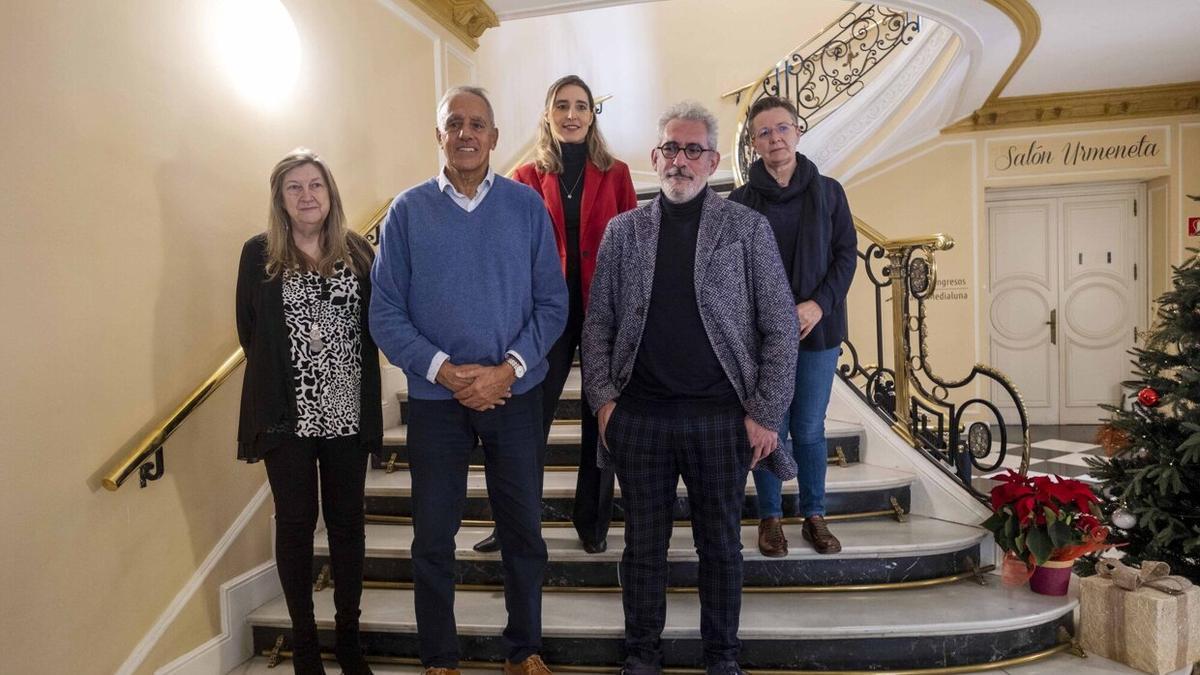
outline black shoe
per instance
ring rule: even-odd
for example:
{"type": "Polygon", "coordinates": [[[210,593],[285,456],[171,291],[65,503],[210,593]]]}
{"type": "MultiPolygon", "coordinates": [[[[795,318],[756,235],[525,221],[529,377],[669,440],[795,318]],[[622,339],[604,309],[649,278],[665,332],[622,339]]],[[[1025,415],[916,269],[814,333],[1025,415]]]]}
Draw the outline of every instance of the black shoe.
{"type": "Polygon", "coordinates": [[[500,550],[500,543],[494,529],[488,536],[473,545],[473,550],[477,552],[486,553],[495,552],[500,550]]]}
{"type": "Polygon", "coordinates": [[[726,661],[708,665],[705,671],[707,675],[744,675],[744,671],[740,667],[735,661],[726,661]]]}
{"type": "Polygon", "coordinates": [[[356,620],[352,625],[340,626],[336,630],[335,656],[338,664],[342,670],[343,675],[373,675],[373,672],[365,660],[360,639],[358,622],[356,620]]]}
{"type": "Polygon", "coordinates": [[[590,554],[596,554],[605,552],[607,549],[607,538],[603,538],[598,541],[593,543],[591,542],[582,542],[582,546],[585,551],[590,554]]]}

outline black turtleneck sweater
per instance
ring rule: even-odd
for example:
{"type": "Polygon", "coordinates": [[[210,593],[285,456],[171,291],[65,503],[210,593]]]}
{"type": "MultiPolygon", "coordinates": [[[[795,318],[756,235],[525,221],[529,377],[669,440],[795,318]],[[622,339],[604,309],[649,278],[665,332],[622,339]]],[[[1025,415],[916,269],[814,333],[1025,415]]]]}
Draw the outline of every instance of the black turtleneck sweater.
{"type": "Polygon", "coordinates": [[[563,171],[558,177],[563,208],[566,240],[566,278],[569,294],[569,311],[568,328],[576,331],[582,323],[583,317],[582,283],[581,278],[580,230],[581,206],[583,194],[585,164],[587,160],[587,150],[586,143],[561,143],[560,148],[562,153],[563,171]]]}
{"type": "Polygon", "coordinates": [[[662,215],[651,295],[641,342],[630,381],[621,394],[620,403],[651,410],[657,414],[692,415],[738,407],[740,402],[711,345],[699,312],[695,284],[695,256],[701,213],[708,190],[704,189],[696,198],[681,204],[673,204],[660,194],[662,215]]]}

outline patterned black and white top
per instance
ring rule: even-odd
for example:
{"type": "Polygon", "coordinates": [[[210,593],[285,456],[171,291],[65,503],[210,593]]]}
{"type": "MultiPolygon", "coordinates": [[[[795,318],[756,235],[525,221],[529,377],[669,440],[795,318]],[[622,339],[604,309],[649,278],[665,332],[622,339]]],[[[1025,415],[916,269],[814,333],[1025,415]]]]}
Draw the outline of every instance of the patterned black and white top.
{"type": "Polygon", "coordinates": [[[297,414],[296,428],[290,431],[299,437],[333,438],[358,434],[360,418],[360,386],[362,371],[360,323],[361,303],[359,282],[348,267],[339,261],[329,279],[314,272],[284,272],[282,292],[285,324],[288,331],[296,392],[297,414]],[[313,324],[319,328],[320,347],[311,344],[313,324]]]}

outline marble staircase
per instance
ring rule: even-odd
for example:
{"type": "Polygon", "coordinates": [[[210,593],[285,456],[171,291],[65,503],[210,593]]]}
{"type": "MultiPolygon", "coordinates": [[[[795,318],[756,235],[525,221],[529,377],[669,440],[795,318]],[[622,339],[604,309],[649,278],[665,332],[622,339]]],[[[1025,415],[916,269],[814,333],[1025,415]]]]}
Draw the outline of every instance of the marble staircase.
{"type": "MultiPolygon", "coordinates": [[[[1073,600],[1034,595],[1026,589],[1007,589],[980,562],[990,560],[991,537],[967,516],[954,523],[953,514],[910,513],[921,477],[888,461],[874,463],[860,420],[828,419],[828,508],[831,527],[844,543],[841,554],[818,556],[800,536],[800,519],[795,517],[795,483],[784,487],[789,556],[769,559],[758,553],[753,481],[748,481],[743,528],[745,579],[741,627],[744,667],[770,671],[860,671],[995,666],[1055,647],[1072,628],[1073,600]]],[[[579,382],[577,369],[567,384],[550,439],[544,483],[543,532],[550,553],[543,596],[544,655],[549,665],[587,670],[613,670],[620,664],[623,625],[618,564],[623,541],[623,511],[618,487],[608,552],[589,556],[581,548],[569,521],[579,450],[579,382]]],[[[416,665],[417,647],[411,584],[411,496],[406,447],[407,395],[396,370],[384,380],[396,384],[385,461],[370,467],[367,478],[367,556],[362,625],[368,655],[382,663],[416,665]]],[[[456,569],[459,586],[456,605],[465,665],[494,669],[504,659],[502,575],[499,553],[481,554],[471,549],[492,527],[482,466],[471,467],[466,512],[457,540],[456,569]]],[[[668,618],[663,640],[667,667],[701,668],[696,556],[688,523],[686,492],[681,483],[669,560],[668,618]]],[[[249,618],[256,654],[287,653],[291,629],[281,596],[257,609],[249,618]]],[[[333,613],[325,535],[319,531],[315,541],[316,608],[323,646],[332,651],[333,613]]]]}

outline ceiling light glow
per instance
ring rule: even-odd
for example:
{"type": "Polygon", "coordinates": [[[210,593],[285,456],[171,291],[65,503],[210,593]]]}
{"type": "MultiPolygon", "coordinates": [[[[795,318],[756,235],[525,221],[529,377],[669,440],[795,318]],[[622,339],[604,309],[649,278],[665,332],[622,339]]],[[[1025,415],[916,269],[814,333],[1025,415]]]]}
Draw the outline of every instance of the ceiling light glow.
{"type": "Polygon", "coordinates": [[[238,93],[250,102],[263,107],[276,107],[287,99],[298,78],[300,63],[300,49],[298,33],[289,13],[279,0],[222,0],[217,4],[214,25],[218,58],[238,93]]]}

